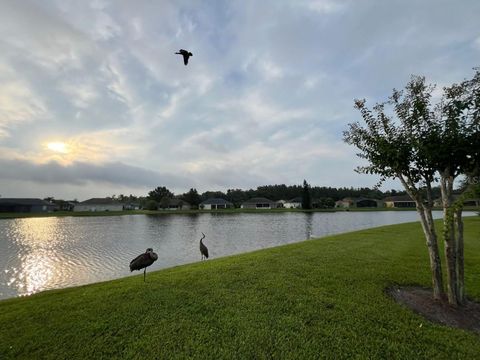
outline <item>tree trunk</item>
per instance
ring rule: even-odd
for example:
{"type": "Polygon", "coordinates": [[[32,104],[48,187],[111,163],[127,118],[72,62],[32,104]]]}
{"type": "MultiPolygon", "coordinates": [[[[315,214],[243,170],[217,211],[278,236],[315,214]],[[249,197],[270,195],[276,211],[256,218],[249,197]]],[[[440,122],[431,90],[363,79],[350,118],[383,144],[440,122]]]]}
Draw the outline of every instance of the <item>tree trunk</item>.
{"type": "Polygon", "coordinates": [[[430,261],[430,265],[432,278],[433,294],[435,300],[442,300],[444,296],[443,283],[440,254],[438,246],[437,236],[435,230],[431,209],[426,207],[420,203],[417,202],[417,210],[420,216],[422,227],[425,235],[430,261]]]}
{"type": "Polygon", "coordinates": [[[457,264],[457,291],[458,301],[461,306],[465,303],[465,294],[464,271],[464,244],[463,229],[462,208],[460,207],[456,209],[456,216],[457,240],[457,252],[456,256],[457,264]]]}
{"type": "Polygon", "coordinates": [[[455,229],[454,210],[452,206],[453,178],[445,174],[441,174],[441,188],[443,208],[444,213],[443,218],[444,227],[443,232],[446,262],[447,266],[447,294],[450,305],[457,306],[458,304],[457,283],[457,243],[455,237],[455,229]]]}
{"type": "Polygon", "coordinates": [[[435,300],[443,300],[444,296],[443,278],[440,255],[435,227],[431,210],[433,205],[431,199],[431,186],[427,186],[427,196],[429,200],[426,206],[423,202],[423,198],[410,179],[405,178],[400,174],[396,174],[410,197],[415,200],[417,211],[420,217],[422,227],[426,240],[429,255],[433,290],[433,296],[435,300]]]}

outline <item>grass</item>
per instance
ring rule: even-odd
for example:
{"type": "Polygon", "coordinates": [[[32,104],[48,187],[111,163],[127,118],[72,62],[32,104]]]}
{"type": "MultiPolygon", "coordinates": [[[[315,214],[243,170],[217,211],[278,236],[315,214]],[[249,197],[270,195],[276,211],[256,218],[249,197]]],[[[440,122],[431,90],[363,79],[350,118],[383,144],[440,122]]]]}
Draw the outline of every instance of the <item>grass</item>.
{"type": "MultiPolygon", "coordinates": [[[[432,323],[390,299],[385,293],[385,288],[393,284],[430,286],[430,275],[425,241],[418,223],[409,223],[338,235],[149,273],[145,284],[141,275],[85,286],[45,292],[28,297],[0,301],[0,359],[173,359],[177,358],[256,359],[376,358],[419,359],[480,358],[480,338],[477,334],[432,323]]],[[[466,219],[466,284],[468,296],[480,301],[480,216],[466,219]]]]}

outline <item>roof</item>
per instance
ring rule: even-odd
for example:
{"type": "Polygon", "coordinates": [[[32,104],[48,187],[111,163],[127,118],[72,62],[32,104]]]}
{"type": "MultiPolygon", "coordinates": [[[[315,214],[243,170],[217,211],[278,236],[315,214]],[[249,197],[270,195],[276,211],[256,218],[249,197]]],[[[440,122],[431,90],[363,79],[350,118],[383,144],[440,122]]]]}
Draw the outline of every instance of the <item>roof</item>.
{"type": "Polygon", "coordinates": [[[175,206],[184,205],[188,206],[189,205],[190,205],[189,203],[181,199],[171,198],[172,199],[169,199],[168,203],[169,207],[171,205],[175,206]]]}
{"type": "Polygon", "coordinates": [[[409,195],[401,195],[399,196],[393,196],[387,197],[383,200],[386,201],[391,201],[396,202],[405,201],[412,202],[416,200],[412,199],[409,195]]]}
{"type": "MultiPolygon", "coordinates": [[[[464,201],[480,201],[480,198],[465,198],[464,201]]],[[[456,200],[462,195],[458,194],[453,194],[452,196],[454,200],[456,200]]],[[[439,197],[434,200],[435,201],[442,201],[442,199],[443,198],[439,197]]]]}
{"type": "Polygon", "coordinates": [[[14,205],[12,204],[19,205],[35,205],[46,206],[44,205],[50,206],[54,206],[54,204],[52,204],[44,200],[36,198],[0,198],[0,204],[9,204],[14,205]]]}
{"type": "Polygon", "coordinates": [[[361,197],[357,197],[359,198],[354,198],[355,203],[356,202],[365,201],[377,201],[375,202],[381,201],[381,200],[373,198],[361,197]]]}
{"type": "Polygon", "coordinates": [[[348,202],[357,202],[367,200],[377,201],[381,201],[381,200],[373,198],[370,198],[361,196],[359,197],[348,197],[344,198],[341,200],[339,201],[348,202]]]}
{"type": "Polygon", "coordinates": [[[203,205],[233,205],[232,203],[224,199],[220,198],[211,198],[206,200],[201,203],[203,205]]]}
{"type": "Polygon", "coordinates": [[[300,197],[296,197],[292,199],[287,201],[289,203],[300,203],[302,202],[302,198],[300,197]]]}
{"type": "Polygon", "coordinates": [[[275,203],[275,202],[266,198],[260,197],[255,197],[257,198],[252,198],[244,202],[243,204],[249,204],[266,203],[275,203]]]}
{"type": "Polygon", "coordinates": [[[92,204],[99,204],[103,205],[110,204],[120,205],[121,204],[119,201],[113,200],[110,198],[93,198],[89,199],[79,203],[79,204],[83,205],[92,204]]]}

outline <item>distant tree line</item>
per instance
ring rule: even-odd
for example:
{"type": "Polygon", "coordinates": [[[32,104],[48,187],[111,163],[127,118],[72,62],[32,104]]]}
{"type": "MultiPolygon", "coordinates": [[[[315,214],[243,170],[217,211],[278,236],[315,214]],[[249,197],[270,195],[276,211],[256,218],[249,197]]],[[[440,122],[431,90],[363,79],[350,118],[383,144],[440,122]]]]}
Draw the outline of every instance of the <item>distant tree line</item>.
{"type": "MultiPolygon", "coordinates": [[[[376,199],[382,199],[386,197],[393,196],[406,195],[406,191],[401,191],[393,189],[386,191],[382,191],[378,189],[366,187],[340,187],[340,188],[320,186],[311,186],[305,180],[303,185],[287,185],[283,184],[267,185],[260,186],[255,189],[241,190],[243,189],[229,189],[225,192],[221,191],[206,191],[200,194],[194,187],[187,192],[180,194],[175,194],[164,186],[159,186],[148,192],[148,196],[138,197],[131,194],[127,196],[122,194],[109,196],[112,200],[116,200],[122,202],[138,202],[143,208],[152,209],[163,208],[168,203],[169,199],[178,198],[188,203],[194,207],[198,207],[201,202],[211,198],[221,198],[231,202],[237,207],[247,200],[256,197],[263,197],[274,201],[283,200],[291,200],[296,198],[300,199],[303,208],[308,209],[313,207],[320,208],[329,208],[334,207],[335,201],[350,197],[354,198],[361,197],[376,199]]],[[[440,187],[432,187],[432,193],[438,199],[441,195],[440,187]]]]}
{"type": "MultiPolygon", "coordinates": [[[[231,202],[237,207],[247,200],[256,197],[263,197],[274,201],[283,200],[291,200],[296,198],[300,199],[303,208],[308,209],[313,207],[320,208],[333,208],[335,201],[350,197],[354,198],[359,197],[363,197],[375,199],[381,199],[390,196],[406,195],[405,191],[392,190],[384,191],[367,187],[354,188],[352,187],[339,187],[341,188],[312,186],[305,181],[302,185],[290,185],[280,184],[259,186],[255,189],[244,190],[240,189],[229,189],[225,192],[221,191],[207,191],[200,194],[194,187],[187,192],[180,194],[175,194],[164,186],[159,186],[152,190],[145,196],[126,195],[122,194],[108,196],[106,197],[123,203],[137,203],[146,209],[154,209],[166,207],[169,200],[175,198],[183,200],[194,207],[198,207],[201,202],[211,198],[221,198],[231,202]]],[[[437,199],[441,196],[440,187],[433,187],[432,192],[437,199]]],[[[54,197],[49,197],[44,200],[53,201],[54,197]]],[[[465,186],[462,182],[460,189],[465,186]]]]}
{"type": "Polygon", "coordinates": [[[348,197],[366,197],[376,199],[381,199],[388,196],[405,195],[405,191],[390,190],[385,192],[377,189],[372,189],[367,187],[355,188],[341,187],[343,188],[311,186],[305,181],[302,185],[290,185],[280,184],[259,186],[255,189],[244,190],[240,189],[229,189],[225,192],[221,191],[207,191],[200,194],[195,188],[191,188],[188,192],[176,195],[164,186],[157,187],[148,193],[148,197],[138,198],[144,207],[148,208],[147,203],[152,207],[173,198],[178,198],[196,207],[203,201],[212,198],[221,198],[231,202],[237,207],[247,200],[256,197],[263,197],[274,201],[283,200],[300,199],[303,208],[308,209],[312,207],[328,208],[334,206],[335,201],[348,197]]]}

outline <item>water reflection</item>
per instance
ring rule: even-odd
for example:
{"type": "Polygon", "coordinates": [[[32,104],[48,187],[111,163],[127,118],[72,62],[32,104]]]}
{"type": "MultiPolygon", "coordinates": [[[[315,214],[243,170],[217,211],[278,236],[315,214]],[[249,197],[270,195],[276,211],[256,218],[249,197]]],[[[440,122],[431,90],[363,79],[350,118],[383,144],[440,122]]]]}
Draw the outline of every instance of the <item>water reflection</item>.
{"type": "Polygon", "coordinates": [[[57,254],[66,241],[61,231],[58,218],[37,218],[35,219],[19,219],[15,220],[16,224],[11,229],[10,235],[14,243],[17,247],[17,259],[11,259],[12,267],[6,269],[6,273],[9,278],[7,284],[12,287],[16,288],[18,293],[24,295],[35,293],[44,288],[49,288],[54,283],[56,278],[61,276],[62,265],[57,258],[57,254]]]}
{"type": "MultiPolygon", "coordinates": [[[[151,271],[186,263],[200,261],[199,242],[202,232],[206,234],[205,243],[208,247],[211,258],[215,258],[332,234],[377,226],[417,220],[416,212],[365,212],[309,213],[224,214],[220,213],[159,216],[141,216],[93,217],[37,218],[0,220],[0,298],[31,294],[43,290],[84,284],[131,275],[128,264],[140,252],[151,246],[160,258],[151,267],[151,271]]],[[[442,212],[436,212],[435,217],[440,217],[442,212]]]]}
{"type": "Polygon", "coordinates": [[[312,234],[313,228],[313,214],[311,213],[306,213],[305,216],[305,239],[310,239],[314,237],[316,237],[312,234]]]}

